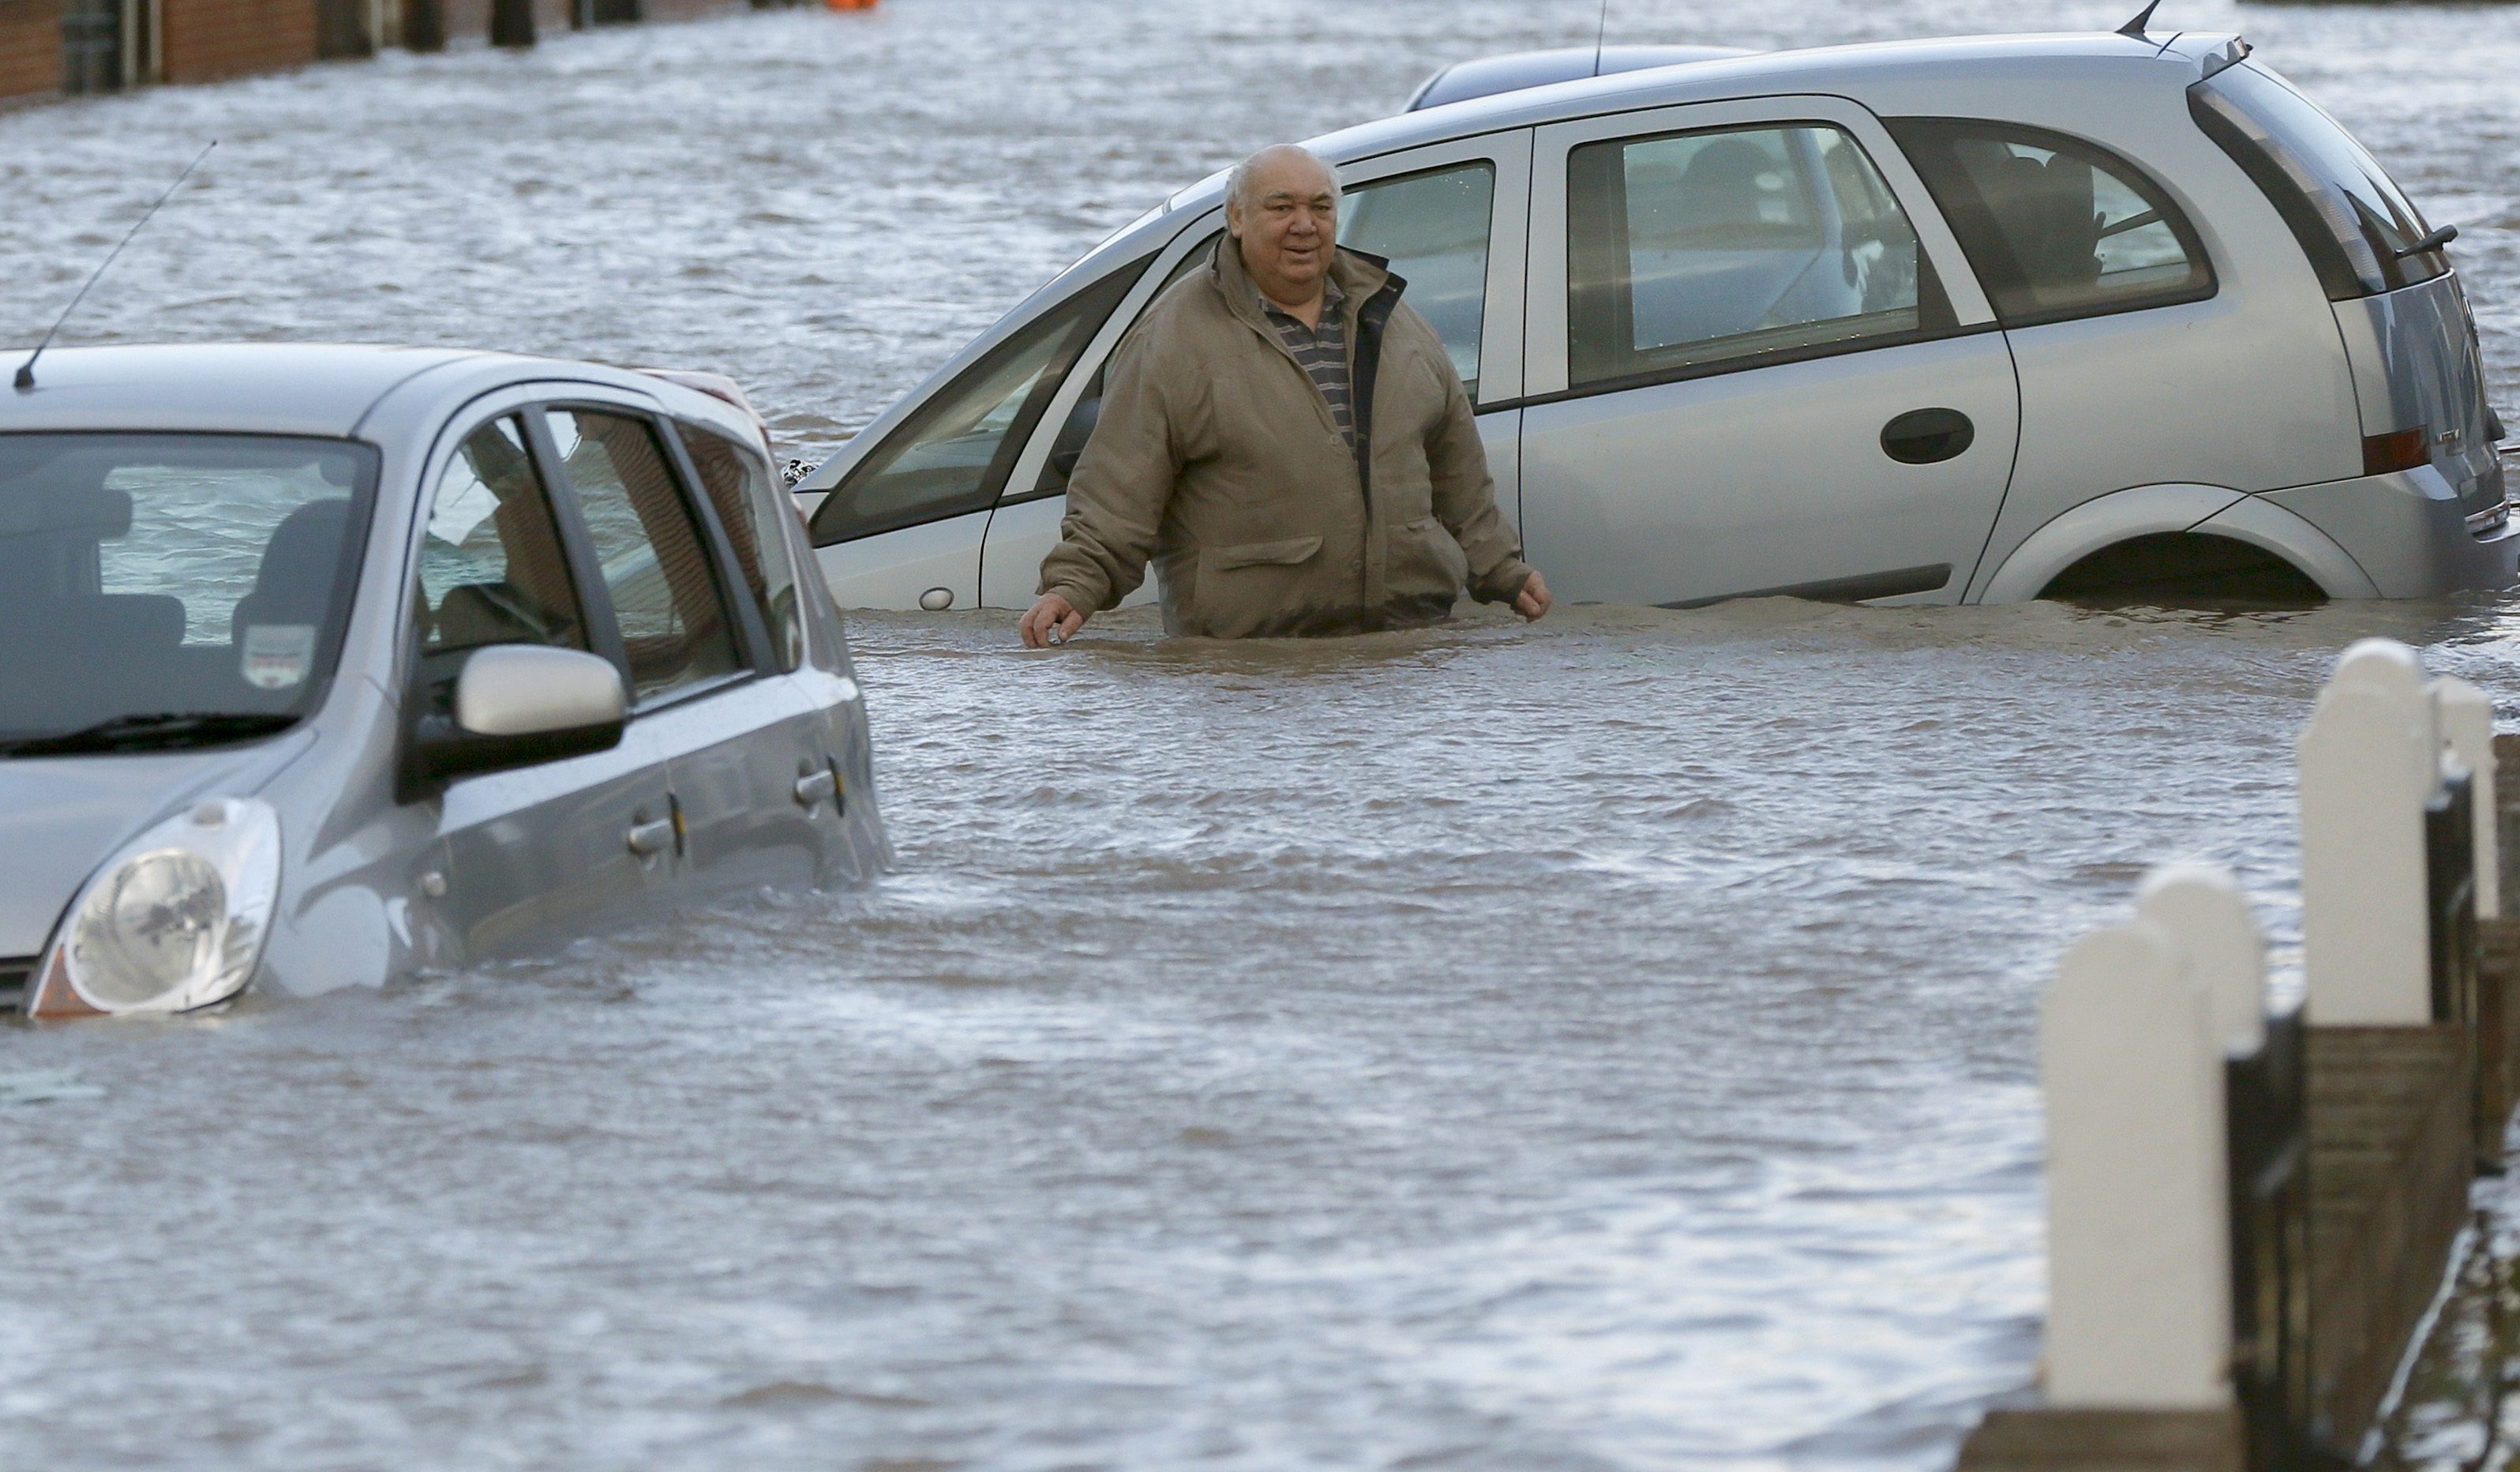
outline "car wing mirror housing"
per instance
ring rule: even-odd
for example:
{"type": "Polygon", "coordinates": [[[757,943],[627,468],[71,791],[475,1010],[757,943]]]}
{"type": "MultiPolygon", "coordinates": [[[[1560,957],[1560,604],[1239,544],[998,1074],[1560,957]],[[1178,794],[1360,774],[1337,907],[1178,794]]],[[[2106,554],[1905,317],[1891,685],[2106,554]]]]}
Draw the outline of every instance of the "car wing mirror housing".
{"type": "Polygon", "coordinates": [[[579,651],[542,645],[489,645],[469,654],[454,680],[451,715],[428,711],[412,723],[399,784],[406,799],[434,792],[454,777],[542,763],[611,749],[619,743],[627,723],[628,699],[618,667],[606,659],[579,651]]]}

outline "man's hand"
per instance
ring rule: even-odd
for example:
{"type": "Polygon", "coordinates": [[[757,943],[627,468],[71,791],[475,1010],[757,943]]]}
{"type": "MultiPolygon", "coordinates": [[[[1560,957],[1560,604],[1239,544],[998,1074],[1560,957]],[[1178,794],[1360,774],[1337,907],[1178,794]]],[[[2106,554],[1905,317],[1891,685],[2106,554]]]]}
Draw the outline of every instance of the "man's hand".
{"type": "Polygon", "coordinates": [[[1047,593],[1038,598],[1019,621],[1019,631],[1025,647],[1039,649],[1055,643],[1063,643],[1074,636],[1086,621],[1088,616],[1076,611],[1066,598],[1057,593],[1047,593]]]}
{"type": "Polygon", "coordinates": [[[1526,620],[1535,621],[1546,616],[1552,607],[1552,600],[1541,574],[1535,569],[1512,604],[1514,611],[1526,620]]]}

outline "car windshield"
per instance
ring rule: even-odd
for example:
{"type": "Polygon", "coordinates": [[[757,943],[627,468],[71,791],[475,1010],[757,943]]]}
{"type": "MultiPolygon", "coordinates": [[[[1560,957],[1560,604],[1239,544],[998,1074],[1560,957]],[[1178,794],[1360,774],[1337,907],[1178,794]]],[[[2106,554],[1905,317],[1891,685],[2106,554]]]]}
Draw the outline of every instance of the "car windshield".
{"type": "Polygon", "coordinates": [[[375,451],[346,441],[237,435],[0,434],[0,756],[172,749],[248,739],[293,724],[320,698],[337,654],[375,477],[375,451]]]}

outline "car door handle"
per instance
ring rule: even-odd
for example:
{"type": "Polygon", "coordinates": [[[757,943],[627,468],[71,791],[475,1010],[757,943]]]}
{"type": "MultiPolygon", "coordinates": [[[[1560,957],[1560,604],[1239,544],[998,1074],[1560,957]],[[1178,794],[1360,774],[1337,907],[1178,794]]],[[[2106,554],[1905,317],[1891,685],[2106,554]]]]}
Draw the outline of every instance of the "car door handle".
{"type": "Polygon", "coordinates": [[[635,823],[628,829],[627,846],[633,853],[643,856],[653,856],[674,847],[676,823],[669,817],[652,821],[635,823]]]}
{"type": "Polygon", "coordinates": [[[1887,456],[1903,464],[1925,465],[1954,459],[1966,451],[1974,441],[1974,424],[1965,414],[1954,409],[1937,407],[1914,410],[1895,417],[1881,430],[1880,443],[1887,456]]]}
{"type": "Polygon", "coordinates": [[[827,768],[796,778],[792,788],[794,799],[799,805],[809,810],[834,794],[837,786],[836,776],[827,768]]]}

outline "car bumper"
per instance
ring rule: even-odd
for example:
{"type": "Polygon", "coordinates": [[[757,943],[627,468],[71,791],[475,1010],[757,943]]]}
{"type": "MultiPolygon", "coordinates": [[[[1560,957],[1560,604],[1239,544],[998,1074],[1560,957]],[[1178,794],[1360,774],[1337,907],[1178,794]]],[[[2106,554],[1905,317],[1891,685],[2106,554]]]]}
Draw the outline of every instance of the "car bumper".
{"type": "Polygon", "coordinates": [[[2520,523],[2495,511],[2474,516],[2440,471],[2428,466],[2414,470],[2268,492],[2258,498],[2298,514],[2337,543],[2362,569],[2382,598],[2416,598],[2471,589],[2502,589],[2520,581],[2520,523]]]}

